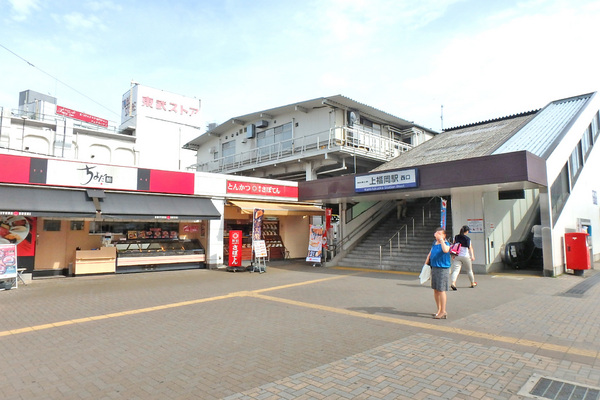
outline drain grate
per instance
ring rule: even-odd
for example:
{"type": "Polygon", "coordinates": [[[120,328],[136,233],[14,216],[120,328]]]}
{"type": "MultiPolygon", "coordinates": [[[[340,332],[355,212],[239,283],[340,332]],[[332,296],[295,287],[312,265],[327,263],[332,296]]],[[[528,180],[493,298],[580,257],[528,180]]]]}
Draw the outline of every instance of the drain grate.
{"type": "Polygon", "coordinates": [[[586,279],[582,282],[576,285],[567,291],[562,294],[567,296],[571,295],[577,295],[582,296],[585,292],[598,283],[600,283],[600,273],[597,273],[592,276],[586,279]]]}
{"type": "Polygon", "coordinates": [[[600,400],[600,388],[582,385],[579,384],[536,375],[533,375],[526,385],[521,390],[518,394],[541,399],[560,400],[600,400]]]}

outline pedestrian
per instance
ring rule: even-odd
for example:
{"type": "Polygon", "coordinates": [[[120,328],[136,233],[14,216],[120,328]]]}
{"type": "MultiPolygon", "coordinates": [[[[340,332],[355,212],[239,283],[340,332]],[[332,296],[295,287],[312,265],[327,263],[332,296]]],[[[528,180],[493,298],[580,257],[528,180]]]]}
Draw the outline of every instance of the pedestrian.
{"type": "Polygon", "coordinates": [[[441,227],[436,229],[434,234],[435,240],[425,262],[431,266],[431,286],[434,291],[434,298],[438,309],[433,319],[447,319],[446,302],[446,293],[449,288],[449,269],[451,265],[450,246],[446,238],[446,231],[441,227]]]}
{"type": "Polygon", "coordinates": [[[472,263],[475,259],[471,239],[466,235],[470,230],[469,226],[464,225],[460,230],[459,234],[455,236],[454,243],[460,243],[461,247],[459,253],[454,258],[451,269],[451,289],[457,291],[456,282],[462,267],[466,267],[467,274],[470,281],[470,287],[473,288],[477,286],[477,282],[475,280],[472,267],[472,263]]]}
{"type": "Polygon", "coordinates": [[[397,201],[397,219],[406,218],[407,212],[407,201],[404,199],[400,199],[398,200],[397,201]]]}

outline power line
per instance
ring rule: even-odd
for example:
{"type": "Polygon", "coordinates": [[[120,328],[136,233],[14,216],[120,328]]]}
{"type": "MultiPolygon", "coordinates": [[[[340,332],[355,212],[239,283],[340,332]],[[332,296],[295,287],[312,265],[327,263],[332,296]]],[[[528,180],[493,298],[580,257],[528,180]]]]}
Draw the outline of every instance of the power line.
{"type": "Polygon", "coordinates": [[[25,62],[32,67],[38,70],[48,76],[67,87],[77,93],[112,113],[120,117],[120,115],[107,107],[101,104],[85,94],[59,79],[47,72],[36,66],[32,63],[27,60],[6,47],[0,43],[0,47],[4,48],[4,49],[20,59],[25,62]]]}

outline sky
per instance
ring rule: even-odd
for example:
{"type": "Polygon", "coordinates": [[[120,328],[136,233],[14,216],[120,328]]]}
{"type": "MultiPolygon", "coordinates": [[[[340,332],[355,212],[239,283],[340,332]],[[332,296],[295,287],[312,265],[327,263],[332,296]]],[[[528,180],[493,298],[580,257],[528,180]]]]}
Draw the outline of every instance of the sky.
{"type": "Polygon", "coordinates": [[[168,2],[151,0],[55,0],[0,0],[0,107],[17,109],[19,92],[29,89],[56,97],[59,105],[119,123],[121,99],[134,81],[142,85],[200,99],[203,123],[221,123],[231,118],[297,102],[340,94],[435,131],[538,109],[555,100],[600,90],[600,1],[576,0],[257,0],[173,0],[168,2]]]}

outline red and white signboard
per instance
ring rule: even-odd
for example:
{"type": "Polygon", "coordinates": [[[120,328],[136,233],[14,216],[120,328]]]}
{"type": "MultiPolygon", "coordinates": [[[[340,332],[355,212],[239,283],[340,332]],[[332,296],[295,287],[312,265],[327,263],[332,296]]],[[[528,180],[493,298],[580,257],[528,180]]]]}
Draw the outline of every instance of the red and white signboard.
{"type": "Polygon", "coordinates": [[[241,267],[242,263],[242,230],[233,230],[229,232],[229,266],[234,267],[241,267]]]}
{"type": "Polygon", "coordinates": [[[104,127],[108,127],[108,120],[77,111],[66,108],[61,106],[56,106],[56,114],[63,115],[75,119],[104,127]]]}
{"type": "Polygon", "coordinates": [[[227,181],[227,185],[226,192],[230,194],[240,194],[262,196],[294,198],[296,201],[298,197],[298,186],[289,186],[259,183],[232,181],[227,181]]]}

